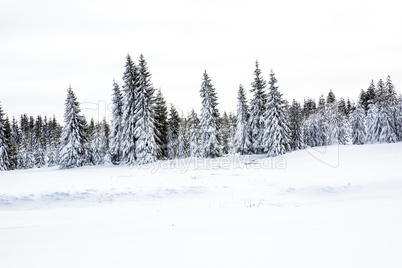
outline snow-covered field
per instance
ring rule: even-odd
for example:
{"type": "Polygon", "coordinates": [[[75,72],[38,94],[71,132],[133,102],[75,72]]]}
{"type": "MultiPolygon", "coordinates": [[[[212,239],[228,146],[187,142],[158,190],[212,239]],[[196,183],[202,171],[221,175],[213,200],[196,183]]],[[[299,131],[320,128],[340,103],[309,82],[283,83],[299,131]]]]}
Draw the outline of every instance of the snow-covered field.
{"type": "Polygon", "coordinates": [[[61,171],[56,168],[6,172],[0,172],[0,267],[310,267],[402,267],[402,143],[394,144],[331,147],[298,151],[273,159],[265,159],[261,156],[231,157],[209,160],[185,159],[179,162],[166,161],[147,167],[114,166],[88,167],[61,171]]]}

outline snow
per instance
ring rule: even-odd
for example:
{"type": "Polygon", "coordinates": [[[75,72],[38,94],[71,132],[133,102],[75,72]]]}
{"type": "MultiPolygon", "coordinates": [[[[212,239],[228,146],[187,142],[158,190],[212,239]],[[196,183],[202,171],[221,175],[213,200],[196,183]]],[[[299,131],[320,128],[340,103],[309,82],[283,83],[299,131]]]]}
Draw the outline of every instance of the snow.
{"type": "Polygon", "coordinates": [[[297,151],[266,160],[263,155],[233,156],[207,160],[189,158],[176,161],[165,161],[143,166],[116,166],[84,167],[66,170],[46,168],[0,172],[0,267],[298,267],[401,267],[400,250],[402,246],[402,143],[353,146],[334,146],[297,151]]]}

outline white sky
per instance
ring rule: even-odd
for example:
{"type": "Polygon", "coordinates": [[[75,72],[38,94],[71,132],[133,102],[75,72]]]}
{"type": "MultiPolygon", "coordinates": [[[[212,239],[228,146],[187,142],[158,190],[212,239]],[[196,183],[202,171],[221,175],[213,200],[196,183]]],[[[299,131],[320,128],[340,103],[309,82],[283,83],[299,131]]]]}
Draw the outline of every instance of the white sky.
{"type": "Polygon", "coordinates": [[[294,98],[300,101],[309,96],[316,99],[332,89],[337,97],[357,98],[361,88],[366,89],[372,79],[386,78],[389,73],[399,93],[402,85],[402,23],[401,8],[397,1],[258,1],[210,0],[198,1],[134,0],[130,1],[116,0],[76,1],[38,0],[34,1],[2,0],[0,11],[0,100],[7,115],[19,117],[21,113],[54,115],[62,121],[67,87],[71,84],[87,117],[97,116],[98,112],[89,110],[101,102],[100,113],[103,117],[105,106],[110,105],[113,77],[120,85],[127,52],[136,62],[141,52],[148,62],[154,86],[161,89],[168,103],[172,102],[186,114],[194,107],[198,113],[202,102],[199,95],[203,70],[207,70],[218,93],[220,110],[235,111],[238,85],[242,83],[248,91],[253,78],[254,62],[258,58],[264,79],[268,80],[270,68],[276,73],[280,90],[289,101],[294,98]]]}

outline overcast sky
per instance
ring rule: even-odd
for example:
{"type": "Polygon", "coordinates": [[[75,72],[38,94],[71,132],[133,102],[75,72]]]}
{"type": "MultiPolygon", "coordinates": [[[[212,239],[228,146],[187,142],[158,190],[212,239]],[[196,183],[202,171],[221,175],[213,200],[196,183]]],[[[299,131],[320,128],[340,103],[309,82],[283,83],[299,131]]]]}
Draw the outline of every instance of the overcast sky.
{"type": "Polygon", "coordinates": [[[113,79],[121,86],[122,77],[127,53],[137,62],[141,53],[145,56],[151,73],[153,85],[161,89],[168,103],[173,103],[186,114],[194,107],[198,113],[202,102],[199,93],[203,71],[207,70],[217,91],[221,110],[236,111],[237,90],[240,83],[249,91],[253,76],[255,60],[259,60],[264,78],[268,80],[271,67],[276,74],[281,91],[290,102],[293,98],[301,101],[306,97],[318,98],[320,94],[326,95],[331,88],[337,97],[349,97],[356,100],[361,88],[366,89],[373,78],[376,82],[390,74],[398,92],[402,86],[402,19],[399,1],[305,1],[262,1],[208,0],[200,1],[134,0],[128,1],[118,0],[68,1],[46,0],[2,0],[0,11],[0,101],[7,115],[19,117],[20,113],[54,115],[62,121],[67,90],[70,83],[87,117],[105,114],[105,106],[110,104],[113,79]],[[95,111],[97,102],[101,106],[99,112],[95,111]]]}

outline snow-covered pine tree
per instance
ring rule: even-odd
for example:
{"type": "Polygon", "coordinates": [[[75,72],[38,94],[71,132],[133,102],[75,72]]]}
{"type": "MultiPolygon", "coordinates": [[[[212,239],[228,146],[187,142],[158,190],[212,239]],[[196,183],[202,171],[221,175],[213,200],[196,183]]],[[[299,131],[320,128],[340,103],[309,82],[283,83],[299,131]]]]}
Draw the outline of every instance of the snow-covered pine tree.
{"type": "Polygon", "coordinates": [[[234,143],[234,149],[235,153],[238,153],[242,155],[251,153],[251,144],[249,127],[248,123],[249,119],[249,111],[245,91],[242,85],[240,84],[238,92],[237,113],[237,121],[234,138],[233,145],[234,143]]]}
{"type": "Polygon", "coordinates": [[[111,159],[112,163],[118,165],[122,159],[123,155],[122,148],[122,141],[123,137],[122,136],[123,124],[122,120],[123,114],[123,104],[122,95],[119,87],[117,83],[113,80],[112,107],[112,118],[111,141],[111,159]]]}
{"type": "Polygon", "coordinates": [[[347,117],[346,116],[343,112],[339,112],[339,106],[337,102],[333,102],[329,107],[330,107],[329,120],[329,132],[328,137],[329,139],[328,144],[332,145],[333,144],[337,144],[344,145],[349,143],[350,141],[350,135],[351,131],[350,124],[347,117]]]}
{"type": "Polygon", "coordinates": [[[113,162],[111,161],[110,144],[110,135],[111,131],[110,126],[106,120],[106,118],[105,117],[101,123],[101,140],[100,145],[101,149],[103,152],[103,163],[109,164],[113,162]]]}
{"type": "Polygon", "coordinates": [[[3,171],[8,170],[9,164],[8,149],[7,144],[6,133],[5,120],[3,111],[0,102],[0,171],[3,171]]]}
{"type": "Polygon", "coordinates": [[[275,75],[271,69],[269,84],[270,86],[268,94],[268,99],[264,116],[266,128],[264,133],[263,142],[264,147],[268,157],[273,157],[279,155],[285,154],[290,149],[289,146],[290,142],[289,137],[289,123],[287,118],[284,104],[285,104],[284,100],[282,99],[282,95],[279,91],[278,86],[274,86],[277,82],[275,75]]]}
{"type": "Polygon", "coordinates": [[[87,141],[85,145],[85,153],[86,165],[96,165],[97,160],[96,159],[95,154],[96,156],[97,140],[97,127],[93,118],[91,118],[89,125],[86,127],[87,131],[87,141]]]}
{"type": "Polygon", "coordinates": [[[305,146],[303,138],[303,120],[302,111],[300,103],[293,99],[292,104],[289,110],[289,120],[290,140],[290,144],[291,150],[299,150],[304,148],[305,146]]]}
{"type": "Polygon", "coordinates": [[[53,116],[53,118],[50,123],[51,127],[51,139],[52,139],[51,143],[51,147],[53,151],[51,153],[54,158],[54,162],[50,163],[48,160],[48,165],[58,165],[60,161],[60,138],[61,136],[62,128],[55,118],[55,116],[53,116]]]}
{"type": "Polygon", "coordinates": [[[5,122],[6,132],[6,138],[8,142],[8,146],[9,150],[8,149],[9,163],[9,169],[14,170],[18,168],[18,163],[19,143],[18,145],[19,139],[19,133],[18,124],[14,117],[10,126],[10,124],[8,119],[7,117],[5,122]]]}
{"type": "Polygon", "coordinates": [[[202,99],[201,120],[200,119],[201,131],[201,138],[202,156],[205,158],[212,158],[221,156],[221,151],[218,136],[218,124],[219,112],[217,117],[216,115],[217,111],[216,107],[217,101],[216,95],[210,78],[205,70],[203,76],[203,81],[201,86],[200,95],[202,99]]]}
{"type": "Polygon", "coordinates": [[[33,168],[35,163],[34,164],[34,159],[32,147],[32,130],[30,126],[30,120],[29,120],[27,115],[23,114],[20,121],[21,137],[19,152],[20,152],[19,157],[19,161],[18,159],[20,169],[26,169],[33,168]]]}
{"type": "Polygon", "coordinates": [[[328,139],[327,144],[331,145],[338,144],[338,135],[341,117],[339,113],[337,101],[336,101],[332,103],[328,103],[327,107],[328,107],[327,111],[328,123],[328,139]]]}
{"type": "Polygon", "coordinates": [[[84,117],[80,113],[80,106],[74,93],[70,85],[67,96],[66,103],[64,118],[65,125],[64,125],[61,137],[60,164],[60,169],[65,169],[83,166],[82,165],[86,162],[85,157],[85,149],[84,147],[87,140],[84,117]]]}
{"type": "Polygon", "coordinates": [[[139,62],[138,71],[139,77],[137,91],[137,101],[135,113],[135,118],[136,122],[135,127],[136,149],[135,150],[138,164],[147,164],[156,161],[157,153],[157,146],[155,138],[155,130],[153,114],[153,107],[155,102],[154,93],[154,89],[150,81],[151,75],[148,69],[147,64],[142,54],[141,54],[139,62]]]}
{"type": "Polygon", "coordinates": [[[315,113],[317,108],[315,100],[310,98],[307,98],[307,101],[305,98],[303,105],[303,114],[305,119],[307,119],[310,115],[315,113]]]}
{"type": "MultiPolygon", "coordinates": [[[[96,123],[94,126],[93,130],[90,131],[91,135],[89,140],[90,142],[88,147],[90,154],[89,158],[91,160],[89,161],[91,165],[101,165],[103,162],[103,156],[100,147],[100,137],[101,133],[100,124],[96,123]]],[[[91,121],[90,127],[92,127],[91,124],[92,126],[93,118],[91,121]]]]}
{"type": "Polygon", "coordinates": [[[326,102],[323,95],[321,95],[318,102],[318,105],[316,113],[317,113],[317,119],[316,117],[318,128],[318,132],[317,134],[318,142],[315,146],[323,146],[327,145],[329,126],[326,108],[327,106],[326,102]]]}
{"type": "Polygon", "coordinates": [[[331,89],[327,96],[326,103],[329,104],[335,103],[336,99],[335,95],[332,91],[331,89]]]}
{"type": "Polygon", "coordinates": [[[95,128],[91,145],[92,152],[93,156],[93,161],[92,159],[93,164],[97,165],[101,165],[105,163],[111,163],[111,157],[109,147],[109,140],[110,128],[108,124],[104,118],[103,121],[95,125],[95,128]]]}
{"type": "Polygon", "coordinates": [[[136,139],[134,134],[136,126],[136,119],[135,117],[137,101],[137,89],[139,81],[138,67],[134,63],[129,55],[127,55],[125,70],[123,77],[123,112],[122,123],[123,127],[122,138],[122,145],[123,157],[124,161],[130,164],[135,163],[136,159],[136,139]]]}
{"type": "Polygon", "coordinates": [[[400,94],[397,100],[396,113],[396,127],[397,125],[396,132],[397,135],[398,141],[402,141],[402,97],[400,94]]]}
{"type": "Polygon", "coordinates": [[[377,131],[379,127],[379,126],[378,105],[370,102],[369,107],[367,114],[367,139],[366,139],[368,143],[373,143],[378,142],[378,139],[379,135],[377,131]]]}
{"type": "Polygon", "coordinates": [[[225,110],[223,116],[221,119],[221,128],[220,130],[222,139],[221,142],[222,149],[222,153],[226,155],[233,152],[233,145],[232,141],[233,139],[233,135],[231,131],[230,121],[229,117],[226,112],[225,110]]]}
{"type": "Polygon", "coordinates": [[[369,105],[372,104],[374,104],[377,97],[376,96],[376,88],[373,80],[372,80],[367,90],[366,94],[367,110],[369,109],[369,105]]]}
{"type": "Polygon", "coordinates": [[[252,148],[251,149],[253,153],[262,153],[264,149],[263,146],[263,138],[265,127],[264,115],[266,107],[267,97],[265,92],[266,82],[261,75],[261,71],[259,67],[258,61],[256,61],[255,65],[254,78],[254,82],[250,85],[252,86],[251,91],[253,95],[250,104],[249,129],[251,136],[250,136],[252,148]]]}
{"type": "Polygon", "coordinates": [[[191,112],[189,120],[190,127],[189,128],[189,153],[190,157],[199,157],[200,153],[199,146],[200,148],[199,141],[199,131],[198,131],[200,123],[197,115],[193,109],[191,112]]]}
{"type": "Polygon", "coordinates": [[[322,141],[321,132],[320,134],[319,115],[316,113],[312,113],[306,121],[305,124],[306,124],[304,133],[305,137],[305,144],[312,147],[320,146],[322,141]]]}
{"type": "Polygon", "coordinates": [[[395,115],[396,93],[393,92],[393,86],[389,87],[384,85],[384,83],[381,78],[377,84],[375,96],[374,104],[370,105],[368,116],[368,122],[369,126],[368,129],[368,133],[369,141],[373,143],[379,142],[382,143],[391,143],[397,141],[397,136],[395,122],[395,115]]]}
{"type": "Polygon", "coordinates": [[[392,125],[392,132],[394,133],[395,137],[396,138],[391,138],[392,142],[397,142],[398,140],[398,128],[401,126],[398,126],[398,100],[396,91],[390,76],[388,74],[385,84],[385,93],[387,94],[386,101],[386,107],[388,111],[389,116],[389,120],[392,125]]]}
{"type": "Polygon", "coordinates": [[[42,117],[38,116],[35,123],[33,137],[33,147],[35,163],[35,166],[39,168],[45,166],[46,164],[44,143],[43,132],[43,126],[42,117]]]}
{"type": "MultiPolygon", "coordinates": [[[[366,118],[363,101],[359,97],[359,102],[355,110],[352,114],[351,118],[352,138],[352,143],[355,145],[360,145],[365,144],[366,140],[367,133],[366,128],[366,118]]],[[[365,94],[363,90],[362,90],[360,95],[365,94]]]]}
{"type": "Polygon", "coordinates": [[[341,97],[338,103],[338,112],[345,116],[349,115],[348,114],[346,102],[344,98],[342,97],[341,97]]]}
{"type": "Polygon", "coordinates": [[[168,113],[165,99],[164,98],[160,89],[157,92],[155,100],[154,119],[155,117],[155,132],[157,147],[158,147],[157,154],[158,159],[168,159],[168,130],[169,126],[168,119],[168,113]]]}
{"type": "Polygon", "coordinates": [[[173,105],[171,105],[169,117],[168,121],[169,125],[168,130],[168,138],[167,136],[168,144],[168,157],[169,159],[173,159],[177,158],[178,154],[178,140],[180,124],[180,120],[179,115],[176,109],[173,105]]]}
{"type": "Polygon", "coordinates": [[[185,138],[184,123],[182,119],[182,122],[179,123],[178,141],[178,147],[177,158],[181,159],[187,157],[187,155],[185,143],[185,138]]]}

